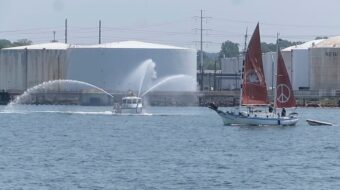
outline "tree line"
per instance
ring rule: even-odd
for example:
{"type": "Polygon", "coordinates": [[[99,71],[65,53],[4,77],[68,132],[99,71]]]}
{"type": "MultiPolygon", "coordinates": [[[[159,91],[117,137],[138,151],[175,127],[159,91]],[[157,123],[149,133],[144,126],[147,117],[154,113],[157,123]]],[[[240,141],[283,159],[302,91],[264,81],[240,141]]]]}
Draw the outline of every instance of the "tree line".
{"type": "Polygon", "coordinates": [[[33,42],[27,39],[20,39],[16,41],[12,42],[10,40],[4,39],[0,39],[0,49],[5,48],[14,47],[21,46],[32,45],[33,42]]]}
{"type": "MultiPolygon", "coordinates": [[[[240,44],[233,42],[228,40],[228,41],[223,42],[221,46],[221,50],[217,53],[213,53],[203,52],[203,68],[209,70],[214,70],[215,68],[215,62],[219,62],[220,59],[226,57],[226,58],[235,57],[239,56],[243,51],[244,50],[240,50],[240,44]]],[[[263,42],[262,41],[261,46],[262,53],[270,52],[274,52],[277,51],[277,43],[269,43],[263,42]]],[[[283,49],[291,46],[298,45],[304,43],[303,41],[290,41],[282,39],[279,39],[279,43],[280,49],[283,49]]],[[[200,67],[200,51],[198,51],[197,54],[197,58],[198,70],[200,67]]],[[[321,37],[317,37],[314,39],[324,39],[328,37],[323,36],[321,37]]],[[[220,69],[220,64],[216,64],[216,69],[220,69]]]]}

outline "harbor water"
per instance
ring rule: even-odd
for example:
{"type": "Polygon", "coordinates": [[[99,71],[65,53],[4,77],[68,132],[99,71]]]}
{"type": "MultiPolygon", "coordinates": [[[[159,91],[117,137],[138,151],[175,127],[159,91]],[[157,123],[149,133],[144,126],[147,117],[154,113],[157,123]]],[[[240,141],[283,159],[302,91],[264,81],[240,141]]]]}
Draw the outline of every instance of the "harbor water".
{"type": "Polygon", "coordinates": [[[340,114],[340,108],[299,108],[300,120],[296,127],[272,127],[224,126],[218,115],[207,108],[197,107],[148,107],[146,115],[113,115],[110,107],[52,106],[14,106],[9,109],[2,105],[0,113],[0,189],[337,189],[340,185],[340,114]],[[336,126],[308,126],[304,119],[314,119],[334,123],[336,126]]]}

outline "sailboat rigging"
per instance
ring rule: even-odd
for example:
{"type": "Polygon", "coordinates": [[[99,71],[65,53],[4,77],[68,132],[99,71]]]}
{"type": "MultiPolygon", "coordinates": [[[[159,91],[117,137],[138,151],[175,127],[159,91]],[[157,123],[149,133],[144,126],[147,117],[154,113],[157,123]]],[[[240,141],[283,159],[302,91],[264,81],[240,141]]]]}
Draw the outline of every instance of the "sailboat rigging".
{"type": "Polygon", "coordinates": [[[217,106],[213,104],[209,105],[209,108],[213,109],[222,118],[225,125],[241,124],[242,125],[295,125],[298,121],[297,114],[292,114],[286,116],[286,112],[285,108],[296,107],[295,98],[286,68],[281,53],[278,48],[277,73],[277,80],[274,101],[274,112],[271,111],[267,112],[255,112],[253,108],[257,107],[270,105],[269,103],[262,59],[261,45],[260,38],[259,25],[258,23],[251,38],[245,55],[245,60],[242,71],[242,82],[240,93],[240,106],[238,110],[230,112],[229,111],[225,112],[219,110],[217,106]],[[282,109],[282,114],[277,114],[276,111],[277,107],[282,109]],[[242,106],[248,107],[246,111],[241,111],[242,106]]]}

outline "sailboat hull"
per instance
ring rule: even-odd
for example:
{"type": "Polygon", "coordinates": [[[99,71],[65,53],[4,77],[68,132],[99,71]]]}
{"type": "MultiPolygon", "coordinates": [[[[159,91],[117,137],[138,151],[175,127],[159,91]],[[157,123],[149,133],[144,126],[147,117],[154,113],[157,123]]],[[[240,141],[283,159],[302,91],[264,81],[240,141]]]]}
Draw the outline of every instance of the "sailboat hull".
{"type": "Polygon", "coordinates": [[[294,116],[282,117],[272,114],[252,115],[248,115],[250,116],[241,113],[237,114],[232,112],[224,112],[220,110],[215,110],[220,117],[222,118],[224,125],[241,125],[262,126],[294,126],[298,122],[298,118],[294,116]]]}

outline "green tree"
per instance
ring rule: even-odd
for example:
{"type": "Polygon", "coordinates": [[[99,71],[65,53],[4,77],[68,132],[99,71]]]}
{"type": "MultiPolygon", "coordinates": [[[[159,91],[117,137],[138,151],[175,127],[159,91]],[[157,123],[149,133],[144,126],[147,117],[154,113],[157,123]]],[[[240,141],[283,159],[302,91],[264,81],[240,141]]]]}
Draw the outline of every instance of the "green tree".
{"type": "Polygon", "coordinates": [[[12,46],[11,41],[4,39],[0,39],[0,49],[10,47],[12,46]]]}
{"type": "Polygon", "coordinates": [[[275,52],[277,50],[277,46],[275,42],[275,44],[271,43],[262,42],[261,45],[261,50],[263,53],[270,52],[275,52]]]}
{"type": "Polygon", "coordinates": [[[22,39],[18,40],[12,43],[12,47],[21,46],[32,45],[33,42],[27,39],[22,39]]]}
{"type": "MultiPolygon", "coordinates": [[[[218,53],[212,53],[204,52],[203,50],[203,69],[214,70],[215,66],[215,61],[219,60],[218,59],[218,53]]],[[[200,51],[198,51],[197,54],[197,68],[199,71],[200,67],[200,51]]],[[[217,64],[217,69],[219,69],[219,64],[217,64]]]]}
{"type": "Polygon", "coordinates": [[[314,39],[316,40],[323,39],[328,39],[328,37],[326,36],[318,36],[314,39]]]}
{"type": "MultiPolygon", "coordinates": [[[[273,52],[277,51],[277,44],[275,43],[270,43],[262,42],[261,45],[261,49],[263,53],[269,52],[273,52]]],[[[287,41],[289,40],[279,39],[279,43],[280,49],[282,49],[292,46],[301,44],[304,42],[299,41],[295,42],[287,41]]]]}
{"type": "Polygon", "coordinates": [[[227,41],[223,43],[222,42],[220,53],[219,51],[219,56],[217,57],[222,58],[225,56],[226,57],[237,57],[239,54],[239,44],[232,42],[228,40],[229,41],[227,41]]]}

